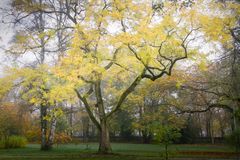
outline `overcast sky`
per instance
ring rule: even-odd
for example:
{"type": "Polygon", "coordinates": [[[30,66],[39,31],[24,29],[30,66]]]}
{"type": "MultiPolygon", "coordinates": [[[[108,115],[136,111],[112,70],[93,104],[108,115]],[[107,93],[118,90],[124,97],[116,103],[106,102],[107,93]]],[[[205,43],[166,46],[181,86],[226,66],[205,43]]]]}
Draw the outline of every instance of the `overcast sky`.
{"type": "MultiPolygon", "coordinates": [[[[13,31],[14,31],[13,27],[10,27],[12,26],[8,24],[4,24],[2,20],[3,16],[3,14],[0,14],[0,47],[5,48],[7,48],[8,44],[11,39],[13,35],[13,31]]],[[[7,65],[8,61],[7,63],[6,58],[4,55],[4,52],[1,48],[0,50],[0,77],[2,74],[2,70],[4,65],[7,65]]],[[[10,1],[11,0],[0,0],[0,8],[7,8],[10,1]]]]}
{"type": "MultiPolygon", "coordinates": [[[[2,17],[3,19],[1,12],[0,12],[0,77],[4,74],[2,74],[4,66],[9,65],[11,64],[8,64],[12,61],[7,60],[8,58],[4,54],[4,50],[2,49],[1,48],[5,48],[8,49],[8,45],[12,38],[13,37],[14,29],[13,25],[2,23],[2,17]]],[[[0,8],[9,8],[9,3],[12,1],[10,0],[0,0],[0,8]]],[[[206,45],[205,43],[204,47],[201,47],[201,51],[206,53],[207,52],[212,51],[210,50],[214,48],[210,45],[206,45]]],[[[109,30],[116,31],[119,26],[115,24],[112,24],[110,28],[112,28],[109,30]]],[[[212,55],[207,58],[214,60],[212,59],[216,59],[218,56],[215,54],[210,54],[212,55]]],[[[201,43],[202,45],[202,42],[195,41],[197,42],[194,43],[201,43]]],[[[5,21],[7,21],[6,18],[5,21]]],[[[29,60],[29,57],[28,58],[29,60]]]]}
{"type": "MultiPolygon", "coordinates": [[[[12,27],[8,24],[4,24],[2,20],[3,16],[2,18],[3,15],[1,13],[0,18],[1,18],[0,29],[0,33],[1,40],[0,42],[2,47],[2,45],[6,45],[12,36],[12,31],[13,33],[12,27]]],[[[5,8],[9,6],[8,5],[10,1],[11,0],[0,0],[0,6],[1,8],[5,8]]]]}

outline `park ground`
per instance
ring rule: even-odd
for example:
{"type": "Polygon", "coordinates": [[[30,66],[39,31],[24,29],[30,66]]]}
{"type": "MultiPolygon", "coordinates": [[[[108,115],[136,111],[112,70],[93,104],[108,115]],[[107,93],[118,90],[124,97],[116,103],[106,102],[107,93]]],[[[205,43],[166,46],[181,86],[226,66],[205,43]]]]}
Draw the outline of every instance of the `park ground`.
{"type": "MultiPolygon", "coordinates": [[[[72,160],[70,159],[78,160],[76,159],[83,160],[158,160],[163,159],[164,146],[156,144],[136,144],[116,143],[112,143],[113,153],[108,155],[101,155],[97,154],[98,144],[94,143],[87,143],[83,144],[72,144],[56,145],[53,150],[49,151],[39,151],[40,145],[36,144],[29,144],[26,148],[16,149],[0,149],[0,160],[49,160],[72,160]]],[[[236,154],[234,153],[234,149],[228,146],[220,145],[199,145],[196,144],[192,145],[173,145],[169,147],[171,155],[170,159],[179,160],[223,160],[236,159],[236,154]]]]}

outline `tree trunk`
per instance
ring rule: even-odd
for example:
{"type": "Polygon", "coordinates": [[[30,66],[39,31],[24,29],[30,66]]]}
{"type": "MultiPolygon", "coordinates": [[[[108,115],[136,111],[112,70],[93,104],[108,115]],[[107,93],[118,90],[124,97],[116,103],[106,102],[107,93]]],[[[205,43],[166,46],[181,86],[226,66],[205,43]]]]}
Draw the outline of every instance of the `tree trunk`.
{"type": "Polygon", "coordinates": [[[165,144],[165,160],[168,160],[168,144],[165,144]]]}
{"type": "Polygon", "coordinates": [[[41,104],[40,111],[41,127],[41,150],[49,150],[47,143],[47,120],[45,118],[47,114],[47,107],[42,105],[41,104]]]}
{"type": "Polygon", "coordinates": [[[110,144],[110,140],[108,127],[106,121],[107,120],[102,120],[100,124],[101,124],[100,137],[99,149],[98,152],[104,154],[111,153],[112,151],[111,145],[110,144]]]}
{"type": "Polygon", "coordinates": [[[99,81],[96,81],[95,86],[94,84],[96,98],[97,100],[97,105],[99,116],[100,122],[100,126],[99,131],[100,129],[100,141],[99,148],[98,152],[102,154],[104,154],[111,153],[112,151],[110,143],[109,130],[108,131],[107,119],[108,121],[105,111],[105,109],[102,96],[101,89],[101,80],[97,80],[99,81]]]}
{"type": "Polygon", "coordinates": [[[56,124],[57,123],[56,118],[53,118],[51,122],[50,130],[47,143],[47,146],[49,150],[53,148],[52,147],[54,143],[54,138],[55,134],[56,124]]]}
{"type": "Polygon", "coordinates": [[[118,101],[116,105],[111,112],[110,112],[106,114],[105,111],[102,95],[101,90],[101,76],[100,74],[96,74],[96,79],[98,79],[90,88],[88,92],[83,96],[82,96],[78,90],[79,89],[75,89],[75,91],[78,97],[83,103],[90,118],[94,124],[95,124],[99,131],[100,135],[99,153],[111,153],[112,151],[110,143],[109,131],[108,129],[107,122],[108,118],[112,116],[113,114],[119,110],[122,104],[128,95],[133,92],[135,88],[140,82],[142,80],[146,70],[144,69],[141,74],[137,77],[135,79],[129,87],[123,92],[118,101]],[[98,110],[98,117],[100,121],[100,123],[94,114],[87,100],[87,97],[92,93],[95,92],[95,95],[97,103],[96,102],[95,106],[98,110]]]}
{"type": "Polygon", "coordinates": [[[212,131],[212,127],[211,122],[212,124],[211,120],[212,122],[212,113],[210,110],[208,113],[207,111],[206,118],[206,131],[207,135],[206,136],[209,140],[210,143],[214,142],[212,141],[213,139],[212,131]]]}
{"type": "Polygon", "coordinates": [[[240,127],[240,121],[239,117],[236,116],[236,113],[238,109],[240,106],[240,104],[237,102],[234,103],[233,112],[233,124],[234,128],[233,126],[234,130],[234,131],[239,129],[240,127]]]}
{"type": "Polygon", "coordinates": [[[70,134],[71,138],[73,138],[73,105],[71,105],[70,112],[70,116],[69,120],[70,126],[71,127],[70,134]]]}
{"type": "Polygon", "coordinates": [[[149,132],[145,129],[143,130],[142,131],[142,140],[144,144],[149,144],[151,140],[152,137],[150,132],[149,132]]]}
{"type": "Polygon", "coordinates": [[[235,117],[234,112],[233,110],[233,113],[232,113],[230,118],[231,122],[231,131],[234,132],[235,128],[235,120],[234,115],[235,117]]]}

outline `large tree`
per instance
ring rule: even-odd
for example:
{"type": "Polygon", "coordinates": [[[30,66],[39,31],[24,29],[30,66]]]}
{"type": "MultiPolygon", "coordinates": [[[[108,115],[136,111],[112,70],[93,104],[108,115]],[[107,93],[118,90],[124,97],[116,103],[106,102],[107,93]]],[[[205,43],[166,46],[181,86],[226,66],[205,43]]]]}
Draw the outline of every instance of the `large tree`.
{"type": "MultiPolygon", "coordinates": [[[[222,42],[229,41],[231,37],[227,28],[235,25],[235,18],[230,14],[226,14],[228,9],[224,10],[221,5],[222,4],[206,1],[199,3],[183,6],[182,3],[168,2],[161,2],[137,1],[131,0],[123,1],[119,0],[111,1],[97,1],[91,1],[85,5],[84,19],[80,22],[76,24],[74,36],[70,50],[55,70],[55,73],[66,82],[72,85],[78,97],[84,105],[91,119],[98,129],[100,134],[100,139],[99,152],[104,153],[111,152],[108,126],[108,122],[112,116],[120,109],[124,101],[134,90],[140,83],[143,79],[149,79],[153,81],[167,75],[171,75],[174,66],[176,62],[199,53],[198,49],[202,44],[198,43],[190,44],[200,36],[204,38],[206,43],[213,41],[218,42],[222,42]],[[217,9],[221,13],[217,15],[214,13],[217,9]],[[209,14],[203,13],[203,10],[209,11],[209,14]]],[[[228,4],[231,8],[233,4],[228,4]]]]}
{"type": "MultiPolygon", "coordinates": [[[[141,1],[129,0],[102,0],[82,1],[68,0],[64,1],[60,0],[48,0],[30,1],[16,0],[15,3],[16,9],[24,12],[24,14],[16,14],[19,20],[32,16],[39,21],[36,35],[29,35],[30,41],[26,40],[22,35],[18,36],[20,42],[18,47],[25,49],[25,45],[29,46],[30,42],[39,42],[40,46],[38,50],[40,61],[47,60],[45,56],[49,50],[45,48],[54,45],[54,40],[46,46],[53,34],[57,32],[59,50],[61,56],[58,56],[59,64],[55,67],[46,67],[46,62],[41,63],[36,67],[39,72],[31,71],[28,73],[36,73],[36,78],[40,74],[50,76],[55,81],[53,86],[50,82],[48,77],[45,84],[44,77],[40,78],[40,82],[44,82],[44,85],[37,86],[36,91],[44,90],[45,96],[48,102],[49,96],[54,98],[49,101],[55,102],[57,95],[66,94],[66,90],[74,90],[79,99],[85,107],[89,116],[98,129],[100,134],[100,141],[99,152],[106,153],[111,152],[108,127],[108,123],[111,118],[121,107],[125,100],[144,79],[149,79],[153,81],[162,77],[171,75],[173,68],[178,61],[185,59],[189,57],[194,58],[199,54],[204,45],[215,43],[220,44],[225,44],[231,40],[231,30],[236,24],[237,16],[230,11],[239,9],[239,5],[233,2],[227,2],[224,4],[213,1],[199,1],[194,3],[190,1],[186,3],[185,1],[155,1],[151,2],[146,0],[141,1]],[[62,35],[60,31],[64,31],[69,30],[65,34],[72,38],[72,42],[67,53],[62,49],[62,35]],[[54,96],[49,95],[49,88],[54,88],[54,96]],[[54,33],[50,30],[48,33],[48,28],[55,28],[54,33]],[[49,19],[43,22],[44,17],[49,19]]],[[[29,47],[31,51],[36,48],[29,47]]],[[[42,116],[44,121],[46,116],[42,116]]],[[[28,86],[32,87],[31,82],[28,86]]]]}

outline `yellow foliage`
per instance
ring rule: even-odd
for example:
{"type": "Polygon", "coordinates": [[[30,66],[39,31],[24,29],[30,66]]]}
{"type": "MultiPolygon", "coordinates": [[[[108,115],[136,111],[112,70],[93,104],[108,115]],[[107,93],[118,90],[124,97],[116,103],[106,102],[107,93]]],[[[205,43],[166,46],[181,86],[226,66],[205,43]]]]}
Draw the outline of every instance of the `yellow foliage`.
{"type": "MultiPolygon", "coordinates": [[[[170,74],[171,66],[175,59],[184,57],[186,53],[194,59],[199,54],[199,49],[202,44],[193,44],[199,34],[204,38],[206,43],[216,42],[223,45],[227,44],[231,44],[231,36],[228,30],[236,25],[239,13],[239,4],[231,2],[226,2],[225,8],[219,2],[203,0],[198,1],[190,7],[183,7],[178,3],[174,4],[168,1],[164,2],[162,11],[154,11],[150,2],[145,0],[141,1],[125,0],[112,0],[108,1],[110,5],[106,7],[104,1],[92,0],[85,5],[86,9],[85,18],[75,26],[70,48],[65,55],[56,66],[50,67],[46,65],[39,66],[35,69],[25,68],[11,70],[14,75],[11,79],[23,81],[22,85],[29,91],[23,91],[23,98],[34,104],[53,103],[56,101],[62,101],[66,99],[74,100],[74,89],[88,85],[97,80],[101,80],[106,83],[104,87],[104,93],[115,97],[119,96],[125,86],[132,82],[133,79],[141,74],[144,68],[148,67],[155,68],[146,72],[149,74],[159,74],[162,70],[166,73],[170,74]],[[117,24],[117,28],[110,28],[113,24],[117,24]]],[[[53,31],[39,33],[38,38],[49,37],[53,36],[53,31]]],[[[0,90],[0,95],[10,89],[12,84],[10,83],[0,90]]],[[[30,39],[31,43],[35,45],[39,43],[29,34],[28,40],[30,39]]],[[[204,70],[205,68],[203,61],[199,60],[199,67],[204,70]]],[[[17,37],[21,43],[27,40],[23,37],[17,37]]],[[[181,86],[179,81],[176,86],[181,86]]],[[[0,84],[7,81],[3,80],[0,84]]],[[[134,98],[138,100],[139,96],[134,98]]]]}

